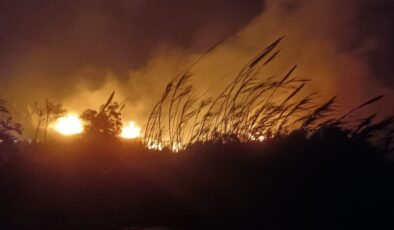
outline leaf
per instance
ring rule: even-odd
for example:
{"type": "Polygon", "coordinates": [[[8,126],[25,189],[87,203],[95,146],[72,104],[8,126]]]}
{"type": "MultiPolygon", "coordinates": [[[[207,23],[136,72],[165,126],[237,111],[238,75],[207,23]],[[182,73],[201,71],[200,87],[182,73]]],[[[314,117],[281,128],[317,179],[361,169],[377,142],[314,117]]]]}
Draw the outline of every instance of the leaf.
{"type": "Polygon", "coordinates": [[[347,117],[354,112],[366,106],[376,102],[383,98],[384,97],[386,96],[384,95],[381,95],[377,96],[365,102],[353,109],[348,112],[338,119],[338,121],[345,119],[347,117]]]}
{"type": "Polygon", "coordinates": [[[253,59],[252,60],[250,64],[249,63],[249,68],[253,68],[256,65],[266,56],[277,46],[284,37],[285,36],[282,36],[266,48],[261,52],[253,59]]]}
{"type": "Polygon", "coordinates": [[[103,113],[108,106],[111,102],[114,96],[115,92],[116,91],[113,91],[107,101],[102,107],[100,111],[100,113],[103,113]]]}

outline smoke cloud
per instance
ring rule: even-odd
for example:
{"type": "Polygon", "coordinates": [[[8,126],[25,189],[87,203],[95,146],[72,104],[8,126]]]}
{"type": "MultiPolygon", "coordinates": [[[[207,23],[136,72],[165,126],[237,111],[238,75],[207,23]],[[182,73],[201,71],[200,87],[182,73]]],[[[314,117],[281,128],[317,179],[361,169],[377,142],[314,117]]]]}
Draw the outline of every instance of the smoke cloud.
{"type": "MultiPolygon", "coordinates": [[[[388,0],[325,0],[321,1],[305,0],[260,1],[225,0],[189,2],[177,0],[166,2],[157,0],[87,1],[81,2],[61,1],[45,1],[39,5],[31,1],[13,1],[1,0],[0,5],[0,48],[3,52],[0,58],[0,78],[1,88],[0,97],[26,105],[47,98],[61,102],[71,111],[80,112],[87,108],[98,108],[114,89],[118,102],[128,98],[124,117],[144,124],[148,113],[169,80],[195,60],[214,43],[224,39],[223,43],[193,68],[193,81],[201,94],[210,95],[223,87],[247,61],[267,45],[282,35],[286,36],[280,47],[281,53],[265,72],[267,76],[283,74],[294,64],[298,64],[297,75],[311,79],[308,90],[321,94],[323,99],[338,94],[342,111],[378,94],[386,94],[392,99],[394,95],[394,80],[392,73],[394,54],[394,3],[388,0]]],[[[381,106],[370,109],[386,114],[394,112],[394,108],[381,106]]],[[[390,99],[384,103],[389,104],[390,99]]]]}

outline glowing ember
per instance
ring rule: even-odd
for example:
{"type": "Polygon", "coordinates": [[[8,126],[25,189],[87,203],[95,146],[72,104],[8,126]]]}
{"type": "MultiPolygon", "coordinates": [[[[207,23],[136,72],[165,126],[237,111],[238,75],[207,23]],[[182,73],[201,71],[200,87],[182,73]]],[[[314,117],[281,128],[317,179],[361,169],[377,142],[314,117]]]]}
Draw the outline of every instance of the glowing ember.
{"type": "Polygon", "coordinates": [[[174,152],[179,152],[179,151],[184,149],[184,146],[180,143],[173,143],[171,150],[174,152]]]}
{"type": "Polygon", "coordinates": [[[129,122],[125,125],[123,126],[122,131],[120,135],[120,137],[127,139],[132,139],[137,138],[141,136],[141,128],[136,125],[136,123],[131,121],[132,122],[129,122]]]}
{"type": "Polygon", "coordinates": [[[83,123],[80,118],[76,115],[72,114],[67,115],[67,116],[59,118],[56,122],[54,126],[55,130],[61,134],[64,135],[68,136],[69,135],[73,135],[78,134],[83,132],[83,123]]]}
{"type": "Polygon", "coordinates": [[[163,147],[162,143],[161,143],[157,141],[149,141],[147,147],[148,149],[153,150],[162,151],[163,149],[163,147]]]}
{"type": "Polygon", "coordinates": [[[257,132],[256,135],[249,134],[249,136],[248,134],[249,140],[253,141],[257,141],[262,142],[266,139],[266,136],[263,134],[259,134],[261,133],[257,132]]]}

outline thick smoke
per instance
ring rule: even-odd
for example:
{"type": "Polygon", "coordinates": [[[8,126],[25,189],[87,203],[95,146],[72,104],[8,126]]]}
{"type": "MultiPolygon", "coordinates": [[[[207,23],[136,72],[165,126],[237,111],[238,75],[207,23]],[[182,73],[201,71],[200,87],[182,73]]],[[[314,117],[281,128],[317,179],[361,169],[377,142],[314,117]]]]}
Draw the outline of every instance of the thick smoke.
{"type": "MultiPolygon", "coordinates": [[[[118,100],[129,98],[125,117],[143,123],[154,101],[158,99],[167,81],[200,56],[202,52],[216,42],[224,39],[223,43],[193,68],[194,81],[200,92],[209,95],[222,88],[248,60],[268,44],[282,35],[287,36],[281,45],[281,52],[277,59],[266,72],[267,76],[282,74],[295,64],[300,65],[296,74],[312,80],[308,90],[319,92],[324,98],[339,94],[341,111],[375,95],[386,94],[391,98],[384,103],[389,104],[394,95],[394,79],[391,72],[394,58],[394,30],[394,3],[388,0],[325,0],[319,1],[307,0],[259,1],[226,0],[189,2],[176,0],[169,3],[157,0],[139,1],[101,1],[92,2],[50,1],[38,5],[31,1],[0,1],[0,47],[3,51],[0,60],[0,78],[2,85],[0,96],[19,103],[29,104],[47,97],[61,102],[72,111],[79,112],[88,107],[98,107],[114,89],[118,100]]],[[[386,114],[394,112],[390,106],[372,108],[386,114]]]]}
{"type": "MultiPolygon", "coordinates": [[[[394,55],[389,38],[394,32],[388,28],[394,24],[390,19],[392,9],[387,1],[349,1],[345,3],[339,0],[323,1],[304,0],[302,1],[266,1],[265,10],[237,33],[232,36],[228,36],[222,45],[217,48],[200,62],[193,70],[195,85],[200,88],[200,92],[209,95],[222,88],[241,68],[248,60],[267,45],[282,35],[287,36],[281,46],[281,53],[276,60],[266,71],[266,76],[283,74],[295,64],[299,64],[298,75],[312,80],[307,91],[317,92],[322,96],[322,100],[335,95],[339,95],[339,104],[338,111],[343,112],[376,95],[385,94],[390,98],[384,104],[389,104],[391,99],[394,95],[394,85],[392,73],[387,70],[394,55]],[[369,17],[378,24],[366,23],[363,18],[369,17]]],[[[147,115],[146,104],[152,104],[152,97],[145,97],[145,92],[156,96],[157,101],[167,81],[183,69],[200,55],[197,51],[187,56],[188,50],[174,47],[162,47],[150,60],[144,68],[130,71],[129,76],[129,85],[134,91],[136,96],[140,100],[131,101],[131,108],[137,108],[144,119],[147,115]]],[[[384,114],[394,113],[393,107],[377,105],[369,108],[366,113],[378,111],[384,114]]]]}
{"type": "MultiPolygon", "coordinates": [[[[192,2],[180,0],[169,1],[153,0],[123,0],[115,1],[105,0],[83,1],[48,0],[38,2],[31,0],[0,0],[0,82],[1,88],[0,97],[24,105],[31,105],[36,101],[42,101],[46,98],[63,103],[71,110],[78,112],[89,107],[98,107],[112,91],[116,89],[119,101],[129,95],[135,96],[131,100],[137,104],[149,97],[155,97],[157,86],[166,75],[158,75],[148,90],[144,90],[144,95],[136,94],[139,86],[148,84],[142,79],[129,85],[129,72],[138,69],[144,69],[164,46],[170,49],[183,50],[184,56],[198,52],[218,40],[234,34],[261,12],[261,0],[253,0],[246,2],[239,0],[205,0],[192,2]]],[[[141,112],[135,108],[129,108],[135,117],[141,112]]],[[[151,104],[143,104],[145,109],[151,104]]]]}

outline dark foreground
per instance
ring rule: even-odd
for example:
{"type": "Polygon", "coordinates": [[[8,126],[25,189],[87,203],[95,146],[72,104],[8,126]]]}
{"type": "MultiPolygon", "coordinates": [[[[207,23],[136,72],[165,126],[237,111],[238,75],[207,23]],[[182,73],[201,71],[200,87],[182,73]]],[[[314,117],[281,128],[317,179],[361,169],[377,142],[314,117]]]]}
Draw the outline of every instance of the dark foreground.
{"type": "Polygon", "coordinates": [[[269,229],[307,227],[318,229],[329,229],[366,227],[378,229],[394,227],[394,211],[393,164],[369,145],[335,135],[331,139],[317,137],[309,140],[295,134],[283,139],[261,143],[193,146],[185,153],[151,152],[142,151],[137,144],[84,140],[48,144],[44,146],[22,146],[20,153],[12,156],[9,162],[2,165],[0,177],[1,189],[0,229],[135,229],[159,226],[178,229],[246,229],[256,227],[265,227],[269,229]]]}

